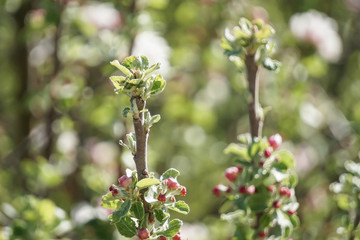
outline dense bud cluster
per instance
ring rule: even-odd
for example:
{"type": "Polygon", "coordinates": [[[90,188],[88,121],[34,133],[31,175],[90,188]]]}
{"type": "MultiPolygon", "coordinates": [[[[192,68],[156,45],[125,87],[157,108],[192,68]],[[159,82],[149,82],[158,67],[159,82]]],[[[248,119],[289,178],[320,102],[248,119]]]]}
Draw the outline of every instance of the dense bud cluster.
{"type": "Polygon", "coordinates": [[[296,177],[293,170],[294,162],[292,155],[288,152],[278,150],[283,140],[279,134],[275,134],[268,139],[264,138],[248,144],[249,145],[235,144],[230,144],[224,152],[235,155],[237,166],[231,166],[225,170],[225,177],[229,182],[228,186],[221,184],[216,185],[213,189],[213,194],[218,197],[224,196],[228,199],[226,205],[232,207],[228,207],[229,217],[226,213],[221,216],[225,219],[230,220],[239,219],[236,226],[251,228],[252,226],[247,223],[239,220],[243,218],[235,218],[233,214],[243,214],[248,216],[248,222],[257,222],[253,219],[259,216],[263,216],[257,221],[260,221],[261,228],[254,232],[259,238],[280,237],[276,234],[283,232],[286,238],[299,221],[296,215],[296,210],[298,207],[294,193],[294,188],[296,184],[296,177]],[[278,230],[287,227],[287,233],[283,230],[278,230]],[[286,221],[287,226],[283,225],[286,221]]]}
{"type": "Polygon", "coordinates": [[[109,188],[109,193],[103,196],[101,206],[108,209],[115,210],[110,217],[112,223],[116,225],[121,235],[133,238],[135,231],[139,239],[181,239],[179,231],[182,224],[182,220],[176,219],[170,220],[170,214],[169,210],[184,214],[189,213],[189,206],[183,201],[177,201],[176,196],[185,196],[187,191],[186,187],[178,183],[177,177],[180,173],[175,169],[171,168],[164,173],[159,179],[153,178],[154,173],[150,173],[150,178],[146,178],[138,181],[136,171],[127,170],[125,174],[118,179],[119,185],[112,184],[109,188]],[[144,198],[150,206],[153,211],[155,216],[151,217],[145,213],[145,208],[139,193],[142,189],[146,189],[144,198]]]}

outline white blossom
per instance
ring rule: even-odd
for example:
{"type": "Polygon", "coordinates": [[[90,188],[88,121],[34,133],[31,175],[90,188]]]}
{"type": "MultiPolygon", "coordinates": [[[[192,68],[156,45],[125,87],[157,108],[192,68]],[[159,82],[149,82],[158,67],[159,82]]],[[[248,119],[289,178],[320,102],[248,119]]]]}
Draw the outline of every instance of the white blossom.
{"type": "Polygon", "coordinates": [[[301,41],[305,41],[311,43],[316,47],[319,54],[327,61],[331,62],[335,62],[339,60],[341,56],[342,52],[342,44],[341,39],[337,31],[337,24],[334,19],[331,18],[326,15],[315,10],[310,10],[304,13],[299,13],[292,16],[290,20],[290,29],[293,35],[301,41]]]}

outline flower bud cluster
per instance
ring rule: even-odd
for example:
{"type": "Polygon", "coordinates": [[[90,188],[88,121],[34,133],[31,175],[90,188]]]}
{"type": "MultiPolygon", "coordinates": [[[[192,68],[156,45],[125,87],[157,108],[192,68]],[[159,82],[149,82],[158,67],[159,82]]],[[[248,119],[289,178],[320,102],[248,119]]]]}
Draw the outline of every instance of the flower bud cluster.
{"type": "MultiPolygon", "coordinates": [[[[223,214],[223,219],[234,219],[233,214],[239,214],[239,211],[247,214],[246,218],[248,222],[254,222],[262,220],[253,220],[259,216],[264,216],[260,219],[273,219],[270,221],[260,223],[261,228],[255,229],[258,238],[279,237],[277,228],[281,228],[279,221],[286,219],[289,223],[291,229],[295,227],[293,223],[297,222],[296,211],[298,207],[296,200],[294,188],[296,184],[296,177],[293,170],[294,165],[292,155],[285,151],[279,149],[282,143],[282,138],[279,134],[275,134],[266,139],[258,139],[248,145],[234,144],[230,144],[225,152],[236,155],[236,165],[227,168],[224,174],[228,184],[218,184],[213,189],[213,194],[217,197],[225,196],[227,200],[226,206],[232,205],[228,214],[223,214]]],[[[239,220],[244,218],[235,218],[239,220]]],[[[280,237],[288,237],[288,235],[280,237]]]]}

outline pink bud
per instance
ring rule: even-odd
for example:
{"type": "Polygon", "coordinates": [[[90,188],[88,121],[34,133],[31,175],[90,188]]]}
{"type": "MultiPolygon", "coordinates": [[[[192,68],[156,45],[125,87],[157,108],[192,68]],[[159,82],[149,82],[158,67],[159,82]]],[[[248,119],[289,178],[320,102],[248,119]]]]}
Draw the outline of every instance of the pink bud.
{"type": "Polygon", "coordinates": [[[178,189],[180,186],[176,180],[174,178],[170,177],[167,182],[167,185],[169,189],[174,190],[178,189]]]}
{"type": "Polygon", "coordinates": [[[158,198],[157,199],[162,202],[165,202],[166,200],[166,196],[163,194],[159,194],[158,198]]]}
{"type": "Polygon", "coordinates": [[[256,189],[254,185],[252,185],[247,188],[247,192],[251,195],[253,195],[255,193],[256,189]]]}
{"type": "Polygon", "coordinates": [[[132,182],[132,177],[128,177],[125,175],[122,176],[118,179],[119,183],[119,185],[125,188],[127,188],[132,182]]]}
{"type": "Polygon", "coordinates": [[[239,169],[236,167],[230,167],[228,168],[227,168],[225,172],[225,176],[228,180],[233,181],[235,181],[238,176],[239,172],[239,169]]]}
{"type": "Polygon", "coordinates": [[[267,191],[272,192],[273,192],[275,188],[274,185],[270,185],[267,187],[267,191]]]}
{"type": "Polygon", "coordinates": [[[149,230],[146,228],[141,228],[138,232],[138,237],[141,239],[148,239],[149,237],[149,230]]]}
{"type": "Polygon", "coordinates": [[[187,192],[187,190],[185,186],[182,186],[181,193],[180,191],[180,196],[185,196],[187,192]]]}
{"type": "Polygon", "coordinates": [[[268,141],[271,147],[275,150],[282,144],[282,139],[281,135],[277,133],[278,134],[273,135],[269,137],[268,141]]]}
{"type": "Polygon", "coordinates": [[[273,151],[272,148],[266,148],[264,152],[265,157],[267,158],[271,156],[273,151]]]}
{"type": "Polygon", "coordinates": [[[245,186],[241,186],[239,189],[239,192],[243,194],[246,194],[247,192],[247,188],[245,186]]]}
{"type": "Polygon", "coordinates": [[[275,208],[279,208],[281,206],[281,202],[277,201],[276,200],[273,204],[274,209],[275,208]]]}

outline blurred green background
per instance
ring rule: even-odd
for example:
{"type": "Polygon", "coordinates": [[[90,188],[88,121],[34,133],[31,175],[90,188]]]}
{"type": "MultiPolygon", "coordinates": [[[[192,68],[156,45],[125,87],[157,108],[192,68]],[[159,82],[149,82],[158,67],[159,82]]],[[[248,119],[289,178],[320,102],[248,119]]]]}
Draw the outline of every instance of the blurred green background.
{"type": "Polygon", "coordinates": [[[65,0],[0,0],[0,239],[122,239],[108,222],[106,211],[98,206],[100,198],[127,168],[135,168],[130,154],[117,144],[132,128],[131,119],[122,118],[122,109],[129,105],[127,97],[115,94],[108,78],[115,70],[108,62],[115,59],[121,60],[130,55],[146,55],[152,63],[161,62],[161,72],[167,81],[166,89],[162,94],[149,101],[148,106],[152,114],[161,114],[162,119],[151,131],[149,142],[149,170],[160,173],[171,167],[181,170],[180,183],[188,187],[188,195],[184,198],[191,206],[191,213],[185,217],[179,216],[186,222],[182,231],[185,239],[231,240],[232,226],[219,220],[218,210],[223,200],[214,197],[211,191],[214,185],[225,180],[223,172],[233,161],[222,153],[227,144],[236,140],[237,135],[248,131],[246,80],[225,57],[219,44],[225,27],[234,27],[240,17],[261,18],[271,24],[277,31],[275,38],[278,48],[275,58],[283,63],[278,75],[262,69],[260,77],[261,85],[260,100],[263,106],[271,106],[272,110],[265,118],[264,134],[269,136],[279,131],[285,142],[282,147],[291,150],[295,156],[299,178],[296,194],[300,203],[299,215],[302,223],[293,239],[336,239],[336,230],[343,222],[344,213],[338,209],[329,189],[329,184],[337,180],[347,159],[359,159],[360,105],[360,2],[356,0],[142,0],[77,1],[65,0]]]}

